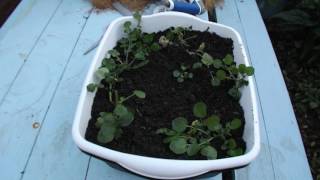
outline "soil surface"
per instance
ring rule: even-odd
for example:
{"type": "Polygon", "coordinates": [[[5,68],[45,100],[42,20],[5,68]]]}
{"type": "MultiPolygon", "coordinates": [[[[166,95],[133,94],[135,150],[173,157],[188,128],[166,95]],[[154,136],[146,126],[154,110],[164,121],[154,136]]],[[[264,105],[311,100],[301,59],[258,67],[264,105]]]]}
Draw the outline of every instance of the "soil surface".
{"type": "MultiPolygon", "coordinates": [[[[170,46],[148,56],[150,62],[145,66],[137,70],[124,72],[121,76],[126,80],[118,84],[117,89],[121,95],[129,95],[136,89],[145,91],[147,96],[146,99],[138,99],[134,98],[125,103],[128,106],[136,109],[135,119],[131,125],[123,129],[124,133],[119,139],[107,144],[101,144],[99,145],[123,152],[146,156],[174,159],[189,159],[185,156],[178,156],[171,152],[167,144],[163,143],[163,136],[155,133],[158,128],[171,128],[171,121],[175,118],[181,116],[187,118],[191,123],[195,118],[192,113],[192,109],[194,104],[200,101],[205,102],[208,107],[208,115],[215,114],[219,116],[224,123],[236,118],[244,120],[242,108],[237,101],[226,93],[233,86],[233,82],[227,82],[214,89],[210,82],[209,71],[203,69],[197,70],[193,70],[194,78],[179,84],[173,76],[173,71],[180,68],[181,63],[188,66],[200,61],[199,56],[190,56],[183,47],[174,47],[170,46]]],[[[205,51],[215,58],[223,58],[228,54],[232,54],[233,48],[233,43],[231,39],[225,39],[213,34],[206,32],[202,32],[190,31],[187,37],[197,36],[188,40],[189,49],[196,50],[203,41],[206,45],[205,51]]],[[[99,89],[95,97],[92,112],[92,118],[87,129],[86,138],[90,141],[99,144],[96,139],[98,130],[94,125],[98,117],[100,112],[108,112],[112,111],[114,107],[107,100],[107,90],[99,89]]],[[[243,128],[233,132],[238,145],[245,150],[245,144],[242,138],[243,128]]],[[[211,144],[218,149],[222,146],[220,141],[215,141],[211,144]]],[[[219,158],[226,157],[225,152],[219,151],[219,158]]],[[[192,159],[203,159],[203,157],[199,156],[192,159]]],[[[155,35],[159,37],[164,33],[162,32],[155,35]]]]}

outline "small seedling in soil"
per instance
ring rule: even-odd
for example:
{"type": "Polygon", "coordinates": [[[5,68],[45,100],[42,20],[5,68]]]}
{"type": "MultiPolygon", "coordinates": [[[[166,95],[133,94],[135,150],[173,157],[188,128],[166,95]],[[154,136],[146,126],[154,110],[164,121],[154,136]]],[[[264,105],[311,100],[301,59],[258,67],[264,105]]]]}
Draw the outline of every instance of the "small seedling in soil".
{"type": "Polygon", "coordinates": [[[164,139],[164,143],[169,143],[169,149],[176,154],[186,154],[189,156],[194,156],[200,154],[208,159],[216,159],[218,156],[218,152],[217,148],[220,148],[221,151],[225,151],[230,156],[238,156],[243,154],[243,149],[239,147],[234,139],[232,134],[233,130],[239,129],[242,125],[241,120],[236,118],[231,121],[226,123],[225,125],[221,124],[219,116],[213,115],[208,116],[206,103],[199,102],[194,105],[193,110],[193,114],[196,118],[190,125],[187,119],[183,117],[175,118],[172,122],[171,129],[167,128],[162,128],[157,130],[157,134],[163,134],[167,137],[164,139]],[[224,141],[221,147],[217,147],[211,142],[217,139],[224,141]]]}
{"type": "Polygon", "coordinates": [[[102,63],[101,67],[95,72],[97,83],[92,83],[87,86],[87,90],[90,92],[94,92],[98,88],[106,88],[109,92],[109,101],[114,103],[115,89],[114,91],[115,84],[123,80],[120,76],[122,72],[140,68],[148,64],[149,60],[147,58],[150,52],[154,52],[161,49],[160,45],[155,41],[154,33],[149,34],[145,33],[142,33],[141,26],[141,15],[135,12],[134,17],[137,22],[137,26],[134,28],[130,27],[133,25],[130,21],[125,22],[123,26],[124,32],[128,36],[119,40],[119,49],[113,49],[108,51],[109,57],[105,58],[102,63]],[[101,82],[105,82],[107,84],[106,86],[101,82]]]}
{"type": "Polygon", "coordinates": [[[97,139],[99,143],[107,143],[111,142],[115,139],[117,139],[122,136],[121,135],[123,131],[122,131],[121,127],[125,127],[130,125],[134,119],[134,111],[125,106],[123,103],[133,97],[137,97],[141,99],[145,99],[146,95],[143,91],[138,90],[134,90],[132,94],[126,97],[121,97],[116,100],[117,103],[113,111],[114,112],[101,112],[99,117],[95,123],[96,127],[100,129],[98,134],[97,139]]]}
{"type": "Polygon", "coordinates": [[[250,66],[247,66],[243,64],[241,64],[237,66],[234,61],[232,55],[229,54],[225,56],[222,60],[220,59],[215,59],[209,54],[204,52],[201,57],[201,63],[210,70],[211,80],[212,87],[213,86],[218,86],[224,81],[234,81],[235,85],[230,89],[229,88],[228,94],[230,95],[237,100],[241,98],[241,94],[239,89],[244,86],[248,85],[247,77],[253,75],[254,73],[254,68],[250,66]]]}
{"type": "Polygon", "coordinates": [[[193,74],[192,72],[188,72],[189,69],[191,69],[186,66],[182,64],[180,67],[180,70],[174,70],[173,73],[173,77],[176,78],[177,82],[181,83],[185,81],[187,79],[192,79],[194,75],[193,74]]]}

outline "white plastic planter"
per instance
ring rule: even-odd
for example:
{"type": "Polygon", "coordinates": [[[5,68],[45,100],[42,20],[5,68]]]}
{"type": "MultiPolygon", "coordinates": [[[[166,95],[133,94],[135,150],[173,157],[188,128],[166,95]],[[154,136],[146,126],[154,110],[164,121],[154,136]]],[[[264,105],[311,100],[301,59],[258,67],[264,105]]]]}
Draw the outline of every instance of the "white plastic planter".
{"type": "MultiPolygon", "coordinates": [[[[258,154],[260,147],[259,120],[255,87],[253,77],[249,77],[249,86],[243,88],[240,102],[244,110],[246,123],[243,137],[247,146],[247,150],[245,154],[237,157],[227,158],[215,160],[173,160],[147,157],[124,153],[112,150],[95,144],[88,141],[84,138],[88,124],[88,122],[91,117],[91,110],[95,94],[87,91],[86,86],[94,81],[94,73],[100,66],[103,59],[108,51],[116,46],[117,41],[124,36],[123,27],[124,22],[131,21],[135,26],[136,22],[132,17],[123,17],[112,22],[104,36],[90,67],[89,71],[84,82],[75,117],[72,132],[74,140],[80,149],[101,158],[116,162],[125,168],[138,174],[154,178],[163,179],[178,179],[196,176],[210,171],[234,168],[249,164],[258,154]]],[[[148,16],[143,16],[142,21],[142,28],[144,32],[156,32],[164,30],[168,28],[177,26],[188,27],[192,26],[194,30],[204,31],[209,27],[209,32],[214,32],[222,37],[233,39],[234,51],[234,58],[237,63],[241,63],[246,65],[250,65],[240,36],[236,31],[229,27],[223,25],[205,21],[193,16],[181,13],[173,12],[167,12],[148,16]]]]}

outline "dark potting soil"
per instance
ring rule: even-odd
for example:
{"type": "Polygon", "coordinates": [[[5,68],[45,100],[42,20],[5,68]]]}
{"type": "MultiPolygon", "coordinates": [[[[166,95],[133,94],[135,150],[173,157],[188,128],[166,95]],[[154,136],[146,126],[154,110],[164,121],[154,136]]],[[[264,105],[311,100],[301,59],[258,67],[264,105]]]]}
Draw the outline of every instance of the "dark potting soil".
{"type": "MultiPolygon", "coordinates": [[[[163,135],[156,134],[157,129],[166,127],[170,129],[172,120],[177,117],[186,117],[190,123],[195,119],[192,113],[192,109],[194,104],[200,101],[205,102],[208,107],[208,115],[214,114],[218,115],[223,123],[230,121],[234,118],[240,118],[244,124],[243,110],[239,103],[226,93],[233,86],[233,82],[227,82],[215,88],[210,84],[210,77],[209,72],[203,69],[197,70],[193,70],[194,78],[189,79],[182,83],[178,83],[173,76],[173,71],[180,68],[181,63],[188,66],[200,61],[199,56],[190,56],[186,51],[184,47],[170,46],[152,54],[148,58],[150,61],[147,65],[137,70],[127,71],[120,75],[125,80],[118,84],[116,88],[122,96],[129,96],[133,90],[141,90],[146,92],[147,97],[144,99],[133,98],[126,102],[125,106],[136,108],[135,119],[130,126],[123,128],[123,133],[121,137],[107,144],[99,144],[96,139],[99,129],[95,127],[96,120],[99,116],[99,112],[112,112],[114,107],[111,103],[108,103],[106,90],[102,89],[98,90],[95,97],[91,114],[92,118],[89,123],[86,134],[86,139],[92,142],[108,148],[127,153],[153,157],[173,159],[189,159],[191,158],[184,155],[176,155],[170,151],[168,144],[163,144],[163,135]]],[[[212,57],[222,59],[228,54],[233,54],[233,43],[231,39],[224,39],[215,34],[204,32],[191,31],[187,33],[186,38],[196,36],[196,38],[191,38],[187,41],[189,45],[188,49],[196,50],[203,41],[206,45],[204,51],[209,53],[212,57]]],[[[245,150],[245,144],[242,138],[243,128],[233,132],[237,144],[245,150]]],[[[212,141],[212,145],[218,150],[218,158],[226,157],[226,152],[219,151],[222,141],[212,141]]],[[[166,32],[161,32],[156,34],[157,39],[166,32]]],[[[204,159],[202,156],[196,156],[191,159],[204,159]]]]}

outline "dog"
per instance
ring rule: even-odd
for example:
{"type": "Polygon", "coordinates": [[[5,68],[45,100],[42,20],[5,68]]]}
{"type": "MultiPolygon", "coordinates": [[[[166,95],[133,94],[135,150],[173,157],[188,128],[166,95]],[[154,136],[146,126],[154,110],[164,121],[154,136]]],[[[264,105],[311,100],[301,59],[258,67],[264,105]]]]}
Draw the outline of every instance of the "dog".
{"type": "MultiPolygon", "coordinates": [[[[123,4],[127,6],[129,9],[134,10],[139,10],[143,9],[146,5],[152,1],[153,0],[91,0],[92,3],[94,7],[95,7],[98,9],[102,9],[111,8],[113,2],[118,1],[123,4]]],[[[218,3],[219,0],[203,0],[205,7],[207,10],[211,11],[216,3],[218,3]]]]}

